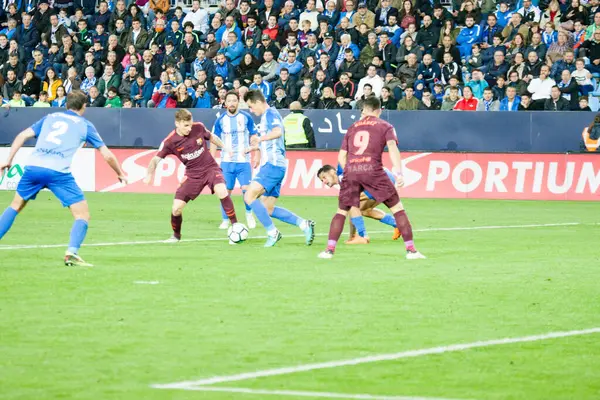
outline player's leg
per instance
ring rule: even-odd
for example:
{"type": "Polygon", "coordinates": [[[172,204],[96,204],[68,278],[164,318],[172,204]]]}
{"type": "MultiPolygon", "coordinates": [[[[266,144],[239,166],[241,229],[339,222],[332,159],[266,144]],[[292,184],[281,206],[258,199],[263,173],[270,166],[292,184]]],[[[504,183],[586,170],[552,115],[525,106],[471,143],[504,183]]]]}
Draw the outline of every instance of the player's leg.
{"type": "MultiPolygon", "coordinates": [[[[350,245],[359,244],[369,244],[369,239],[366,233],[366,229],[363,218],[361,209],[362,208],[353,207],[349,210],[351,226],[355,229],[351,229],[351,233],[350,239],[345,243],[350,245]],[[353,230],[358,231],[358,235],[353,234],[353,230]]],[[[361,200],[361,207],[363,203],[361,200]]]]}
{"type": "Polygon", "coordinates": [[[280,240],[282,236],[275,226],[267,209],[260,199],[260,198],[265,192],[265,188],[261,182],[268,182],[265,177],[261,177],[259,172],[257,176],[256,180],[252,181],[248,187],[245,196],[245,200],[251,207],[254,213],[267,232],[268,238],[265,247],[272,247],[280,240]]]}
{"type": "Polygon", "coordinates": [[[420,252],[416,250],[413,239],[412,227],[402,204],[397,193],[383,203],[389,208],[393,215],[398,229],[399,230],[404,241],[407,253],[406,258],[409,259],[413,259],[426,258],[420,252]]]}
{"type": "Polygon", "coordinates": [[[206,182],[198,179],[191,179],[185,176],[176,192],[172,206],[171,219],[171,226],[173,231],[173,235],[169,239],[165,240],[165,243],[175,243],[181,241],[181,233],[183,221],[183,211],[189,201],[193,201],[202,191],[206,185],[206,182]]]}
{"type": "MultiPolygon", "coordinates": [[[[239,163],[237,170],[237,179],[241,187],[242,191],[242,198],[245,199],[245,194],[252,178],[252,168],[250,163],[239,163]]],[[[252,213],[252,209],[248,203],[244,199],[244,203],[246,211],[246,220],[248,228],[253,229],[256,227],[256,222],[254,217],[252,213]]]]}
{"type": "MultiPolygon", "coordinates": [[[[226,187],[230,195],[235,187],[236,176],[235,171],[235,163],[227,162],[222,162],[221,167],[226,187]]],[[[226,212],[222,205],[220,206],[222,217],[222,221],[218,229],[228,229],[230,222],[226,212]]]]}
{"type": "Polygon", "coordinates": [[[395,220],[392,214],[387,214],[382,210],[375,208],[379,203],[375,202],[375,203],[371,208],[362,209],[362,202],[361,205],[361,209],[363,217],[371,218],[372,219],[377,220],[386,225],[394,227],[394,232],[392,238],[394,240],[398,240],[401,236],[401,232],[397,229],[395,220]]]}
{"type": "Polygon", "coordinates": [[[13,224],[18,214],[23,210],[27,203],[18,193],[15,193],[13,200],[8,208],[4,211],[0,217],[0,241],[4,236],[8,231],[9,231],[13,224]]]}
{"type": "Polygon", "coordinates": [[[175,243],[181,241],[181,234],[183,219],[183,211],[187,204],[187,202],[183,199],[179,199],[176,197],[173,202],[172,206],[171,221],[171,226],[173,231],[173,235],[169,239],[165,240],[165,243],[175,243]]]}
{"type": "Polygon", "coordinates": [[[231,192],[227,190],[225,183],[216,183],[212,189],[217,196],[220,200],[221,204],[221,208],[224,210],[229,222],[232,224],[237,223],[237,219],[233,202],[230,195],[231,192]]]}

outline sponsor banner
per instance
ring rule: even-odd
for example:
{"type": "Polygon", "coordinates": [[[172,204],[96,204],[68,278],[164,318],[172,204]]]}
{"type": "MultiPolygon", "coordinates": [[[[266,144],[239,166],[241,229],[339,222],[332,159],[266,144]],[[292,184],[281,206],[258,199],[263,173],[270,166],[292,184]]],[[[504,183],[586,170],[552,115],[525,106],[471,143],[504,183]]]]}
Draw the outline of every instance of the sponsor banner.
{"type": "MultiPolygon", "coordinates": [[[[72,167],[72,173],[77,183],[83,191],[95,191],[95,151],[92,149],[84,149],[79,150],[74,157],[72,167]]],[[[0,190],[15,190],[21,178],[29,157],[33,152],[34,148],[21,148],[16,156],[13,165],[5,174],[0,177],[0,190]]],[[[5,146],[0,149],[0,160],[6,160],[11,150],[5,146]]]]}
{"type": "MultiPolygon", "coordinates": [[[[402,197],[431,198],[521,199],[528,200],[598,200],[600,191],[600,158],[593,155],[575,154],[552,155],[544,154],[506,154],[494,153],[484,154],[462,153],[402,153],[403,161],[405,186],[402,190],[402,197]]],[[[130,184],[124,188],[115,182],[114,174],[101,158],[96,161],[96,191],[106,191],[162,193],[174,193],[185,173],[185,167],[173,157],[168,157],[159,164],[154,180],[147,186],[142,183],[148,165],[156,150],[114,150],[130,180],[130,184]]],[[[331,189],[322,184],[316,176],[318,169],[325,164],[336,165],[337,156],[336,152],[290,151],[288,155],[289,164],[282,191],[283,195],[337,195],[337,189],[331,189]]],[[[386,153],[384,160],[386,165],[391,166],[386,153]]]]}

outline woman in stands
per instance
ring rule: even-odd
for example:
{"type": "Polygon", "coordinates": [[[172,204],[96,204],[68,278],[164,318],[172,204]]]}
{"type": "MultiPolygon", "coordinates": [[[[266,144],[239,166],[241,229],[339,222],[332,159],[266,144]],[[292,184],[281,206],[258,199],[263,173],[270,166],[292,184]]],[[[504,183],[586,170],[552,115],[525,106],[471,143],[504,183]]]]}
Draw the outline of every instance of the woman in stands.
{"type": "Polygon", "coordinates": [[[187,88],[184,84],[180,84],[176,89],[174,96],[176,98],[177,102],[176,108],[191,108],[193,103],[193,99],[192,98],[188,93],[187,88]]]}
{"type": "Polygon", "coordinates": [[[53,101],[57,96],[57,89],[62,86],[62,79],[58,78],[56,72],[51,66],[46,72],[46,76],[43,83],[43,90],[48,92],[48,100],[53,101]]]}
{"type": "Polygon", "coordinates": [[[142,59],[142,58],[138,52],[133,44],[130,44],[127,49],[127,53],[124,57],[121,63],[122,66],[124,70],[128,68],[129,66],[133,65],[137,65],[142,59]]]}
{"type": "Polygon", "coordinates": [[[51,106],[54,107],[66,107],[66,95],[65,90],[63,86],[61,86],[57,88],[56,93],[56,98],[51,102],[51,106]]]}

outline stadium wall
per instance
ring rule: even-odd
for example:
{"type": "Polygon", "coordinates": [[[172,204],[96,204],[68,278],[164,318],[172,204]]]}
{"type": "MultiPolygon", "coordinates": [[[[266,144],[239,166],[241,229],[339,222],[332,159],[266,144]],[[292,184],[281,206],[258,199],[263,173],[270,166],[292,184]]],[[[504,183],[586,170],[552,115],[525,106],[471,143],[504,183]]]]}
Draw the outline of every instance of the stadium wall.
{"type": "MultiPolygon", "coordinates": [[[[592,121],[595,114],[584,112],[474,112],[384,111],[382,116],[396,127],[400,138],[400,148],[404,151],[428,151],[492,152],[509,153],[517,152],[532,153],[555,153],[580,152],[581,130],[592,121]]],[[[106,142],[111,147],[157,148],[166,135],[173,129],[173,117],[175,110],[169,109],[103,109],[89,108],[86,115],[96,126],[106,142]]],[[[308,110],[304,113],[313,122],[317,147],[321,149],[339,149],[345,131],[359,116],[358,111],[308,110]]],[[[13,108],[0,110],[0,146],[10,144],[18,133],[46,114],[57,110],[46,108],[13,108]]],[[[212,126],[221,110],[192,109],[195,120],[204,122],[208,127],[212,126]]]]}

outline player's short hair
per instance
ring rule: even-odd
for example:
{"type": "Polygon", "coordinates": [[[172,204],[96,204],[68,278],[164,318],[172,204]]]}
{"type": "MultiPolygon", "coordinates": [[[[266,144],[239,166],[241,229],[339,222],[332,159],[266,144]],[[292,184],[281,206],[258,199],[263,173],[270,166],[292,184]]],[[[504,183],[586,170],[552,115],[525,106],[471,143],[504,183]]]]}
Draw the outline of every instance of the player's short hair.
{"type": "Polygon", "coordinates": [[[175,121],[178,122],[187,122],[192,121],[192,116],[191,112],[185,109],[179,109],[175,114],[175,121]]]}
{"type": "Polygon", "coordinates": [[[375,111],[381,109],[381,104],[380,99],[374,96],[370,96],[363,100],[363,110],[367,109],[368,110],[375,111]]]}
{"type": "Polygon", "coordinates": [[[245,94],[244,98],[245,102],[249,103],[250,102],[260,102],[265,103],[266,101],[262,91],[258,90],[250,90],[245,94]]]}
{"type": "Polygon", "coordinates": [[[330,171],[336,171],[336,168],[335,168],[331,165],[326,164],[318,170],[317,175],[317,177],[320,177],[322,173],[327,173],[330,171]]]}
{"type": "Polygon", "coordinates": [[[230,96],[234,96],[239,102],[239,94],[236,92],[232,90],[228,91],[228,92],[226,96],[226,98],[230,96]]]}
{"type": "Polygon", "coordinates": [[[82,91],[78,90],[74,90],[67,95],[66,106],[67,110],[81,111],[87,103],[87,95],[82,91]]]}

